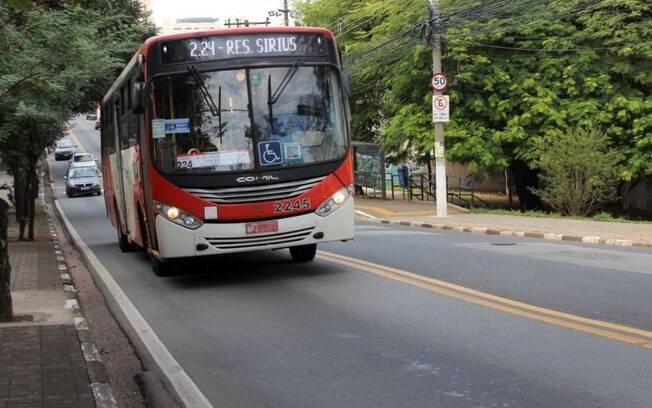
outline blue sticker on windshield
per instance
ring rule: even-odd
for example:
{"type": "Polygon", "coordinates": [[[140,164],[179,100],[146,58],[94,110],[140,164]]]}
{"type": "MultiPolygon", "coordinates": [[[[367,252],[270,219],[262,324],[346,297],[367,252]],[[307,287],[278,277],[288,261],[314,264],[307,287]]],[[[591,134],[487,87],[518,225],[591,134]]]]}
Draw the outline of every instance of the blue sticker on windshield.
{"type": "Polygon", "coordinates": [[[267,141],[258,143],[258,150],[260,163],[262,166],[277,165],[283,163],[282,145],[280,141],[267,141]]]}
{"type": "Polygon", "coordinates": [[[190,122],[188,118],[181,119],[165,119],[165,134],[179,134],[190,133],[190,122]]]}

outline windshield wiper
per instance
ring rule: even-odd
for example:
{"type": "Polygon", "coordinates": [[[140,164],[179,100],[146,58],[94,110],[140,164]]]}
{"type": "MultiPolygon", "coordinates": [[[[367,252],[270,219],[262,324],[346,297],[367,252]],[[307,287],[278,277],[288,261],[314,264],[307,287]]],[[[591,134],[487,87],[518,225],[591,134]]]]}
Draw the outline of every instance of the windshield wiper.
{"type": "Polygon", "coordinates": [[[272,95],[271,90],[271,75],[269,75],[268,80],[268,104],[272,105],[276,103],[298,70],[301,63],[301,59],[297,59],[294,64],[290,67],[276,89],[272,95]]]}
{"type": "MultiPolygon", "coordinates": [[[[203,79],[195,67],[196,66],[189,66],[188,70],[197,84],[202,96],[208,107],[210,111],[213,116],[221,118],[221,109],[216,106],[215,102],[203,79]]],[[[221,95],[221,85],[220,87],[220,97],[221,95]]],[[[221,97],[220,99],[220,105],[221,103],[221,97]]]]}
{"type": "Polygon", "coordinates": [[[220,145],[222,142],[222,138],[224,133],[222,123],[222,119],[221,115],[222,109],[222,89],[221,84],[218,88],[218,106],[216,106],[215,102],[203,79],[195,67],[191,65],[188,69],[199,88],[203,98],[213,116],[218,118],[218,136],[220,140],[220,145]]]}
{"type": "Polygon", "coordinates": [[[269,113],[269,118],[272,134],[274,131],[273,110],[273,106],[278,100],[299,69],[301,63],[301,59],[297,59],[291,67],[286,71],[285,75],[274,92],[272,94],[271,73],[268,77],[268,96],[267,101],[269,113]]]}

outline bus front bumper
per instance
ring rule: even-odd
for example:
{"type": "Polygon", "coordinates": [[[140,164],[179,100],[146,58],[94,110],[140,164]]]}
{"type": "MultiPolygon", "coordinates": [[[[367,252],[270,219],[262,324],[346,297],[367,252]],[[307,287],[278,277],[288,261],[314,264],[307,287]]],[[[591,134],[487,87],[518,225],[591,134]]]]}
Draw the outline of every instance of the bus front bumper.
{"type": "Polygon", "coordinates": [[[353,239],[354,233],[354,198],[349,198],[342,206],[326,217],[321,217],[314,213],[278,219],[278,232],[246,234],[247,222],[239,223],[206,223],[194,231],[174,223],[158,215],[155,222],[158,240],[159,254],[160,258],[164,259],[211,255],[239,252],[286,248],[295,246],[353,239]]]}

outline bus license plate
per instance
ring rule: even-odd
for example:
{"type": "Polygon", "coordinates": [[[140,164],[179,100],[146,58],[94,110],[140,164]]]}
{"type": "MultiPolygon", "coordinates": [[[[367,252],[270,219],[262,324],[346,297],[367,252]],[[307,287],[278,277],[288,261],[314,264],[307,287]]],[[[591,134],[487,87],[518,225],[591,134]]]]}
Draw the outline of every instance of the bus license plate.
{"type": "Polygon", "coordinates": [[[246,223],[246,235],[257,234],[278,232],[278,221],[268,221],[252,223],[246,223]]]}

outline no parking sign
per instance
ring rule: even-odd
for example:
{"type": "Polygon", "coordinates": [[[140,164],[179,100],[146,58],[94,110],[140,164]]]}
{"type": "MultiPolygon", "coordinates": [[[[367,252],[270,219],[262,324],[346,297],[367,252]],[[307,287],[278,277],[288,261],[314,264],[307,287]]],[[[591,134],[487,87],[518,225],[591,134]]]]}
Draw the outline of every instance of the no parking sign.
{"type": "Polygon", "coordinates": [[[444,122],[448,122],[449,120],[450,105],[449,104],[449,95],[433,95],[433,122],[437,123],[444,122]]]}

